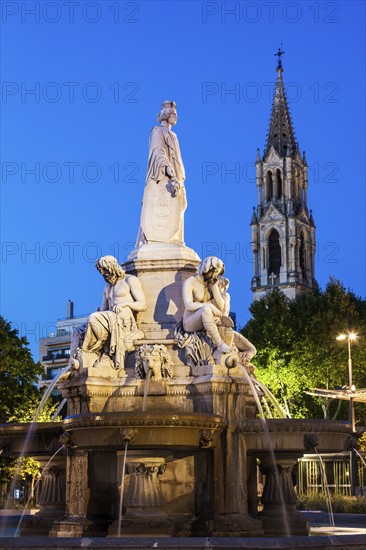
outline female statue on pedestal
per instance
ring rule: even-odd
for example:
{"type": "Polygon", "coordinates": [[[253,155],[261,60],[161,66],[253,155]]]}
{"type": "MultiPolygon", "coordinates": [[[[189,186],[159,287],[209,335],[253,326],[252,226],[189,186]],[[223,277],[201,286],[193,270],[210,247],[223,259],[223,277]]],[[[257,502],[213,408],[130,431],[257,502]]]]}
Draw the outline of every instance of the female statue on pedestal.
{"type": "Polygon", "coordinates": [[[177,114],[175,102],[165,101],[162,105],[161,111],[157,116],[160,126],[156,126],[152,129],[149,142],[149,154],[146,181],[143,199],[139,232],[136,244],[138,248],[142,243],[157,242],[177,244],[184,244],[184,212],[187,206],[184,184],[185,178],[185,171],[180,151],[178,139],[175,133],[171,131],[171,127],[177,123],[177,114]]]}

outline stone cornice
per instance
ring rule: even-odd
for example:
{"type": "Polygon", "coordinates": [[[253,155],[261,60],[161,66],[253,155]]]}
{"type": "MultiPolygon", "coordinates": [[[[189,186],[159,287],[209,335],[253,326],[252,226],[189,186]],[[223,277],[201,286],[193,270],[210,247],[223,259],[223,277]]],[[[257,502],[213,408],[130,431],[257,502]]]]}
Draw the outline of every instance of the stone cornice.
{"type": "Polygon", "coordinates": [[[217,415],[194,413],[185,414],[181,413],[178,415],[156,411],[155,413],[140,413],[136,412],[128,413],[109,413],[99,414],[95,413],[76,415],[65,419],[63,424],[66,431],[83,428],[93,427],[97,428],[102,427],[117,427],[121,426],[142,427],[197,427],[216,429],[222,430],[226,427],[226,423],[223,418],[217,415]]]}
{"type": "MultiPolygon", "coordinates": [[[[311,419],[289,419],[267,419],[266,424],[269,432],[300,432],[304,433],[311,432],[340,433],[351,434],[351,428],[348,422],[333,420],[311,419]]],[[[239,422],[241,432],[252,433],[264,433],[266,430],[263,421],[259,419],[245,419],[239,422]]]]}

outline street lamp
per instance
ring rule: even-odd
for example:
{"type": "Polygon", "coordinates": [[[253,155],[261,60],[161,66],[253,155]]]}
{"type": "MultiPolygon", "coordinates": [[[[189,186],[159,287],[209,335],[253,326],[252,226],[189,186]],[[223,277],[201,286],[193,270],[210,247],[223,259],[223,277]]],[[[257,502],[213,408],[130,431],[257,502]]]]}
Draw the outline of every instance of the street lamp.
{"type": "Polygon", "coordinates": [[[340,334],[335,338],[340,341],[347,340],[348,342],[348,371],[349,385],[349,389],[351,393],[349,401],[349,420],[351,424],[353,434],[355,431],[355,420],[354,407],[354,403],[352,395],[355,391],[355,386],[353,385],[352,376],[353,376],[352,369],[351,345],[351,341],[357,339],[357,334],[351,332],[347,334],[340,334]]]}

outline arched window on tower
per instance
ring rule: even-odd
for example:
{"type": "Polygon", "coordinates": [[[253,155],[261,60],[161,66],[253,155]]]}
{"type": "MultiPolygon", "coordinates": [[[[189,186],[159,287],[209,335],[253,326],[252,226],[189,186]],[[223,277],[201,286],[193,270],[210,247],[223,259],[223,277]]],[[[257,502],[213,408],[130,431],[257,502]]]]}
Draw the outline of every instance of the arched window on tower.
{"type": "Polygon", "coordinates": [[[281,260],[281,248],[279,240],[279,236],[278,232],[273,228],[268,239],[269,259],[268,274],[270,275],[273,273],[278,276],[280,272],[281,260]]]}
{"type": "Polygon", "coordinates": [[[297,201],[299,200],[301,196],[301,192],[300,185],[301,185],[300,178],[300,174],[299,170],[296,170],[295,175],[295,179],[293,183],[294,184],[293,191],[293,195],[292,193],[293,199],[295,199],[297,201]]]}
{"type": "Polygon", "coordinates": [[[305,239],[304,232],[302,231],[300,236],[300,240],[299,257],[300,267],[303,277],[306,277],[306,256],[305,239]]]}
{"type": "Polygon", "coordinates": [[[276,173],[277,185],[277,197],[275,198],[281,199],[282,197],[282,178],[280,169],[277,169],[276,173]]]}
{"type": "Polygon", "coordinates": [[[296,199],[296,187],[295,182],[293,179],[291,182],[291,196],[293,200],[296,199]]]}
{"type": "Polygon", "coordinates": [[[273,179],[272,172],[269,170],[266,175],[266,195],[267,201],[270,201],[272,199],[273,195],[273,179]]]}

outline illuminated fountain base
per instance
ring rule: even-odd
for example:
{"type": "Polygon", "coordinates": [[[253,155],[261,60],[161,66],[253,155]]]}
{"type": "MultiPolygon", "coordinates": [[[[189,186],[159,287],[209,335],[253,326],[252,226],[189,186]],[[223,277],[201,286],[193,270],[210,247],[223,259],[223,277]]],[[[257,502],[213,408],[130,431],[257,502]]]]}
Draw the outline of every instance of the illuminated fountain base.
{"type": "MultiPolygon", "coordinates": [[[[25,522],[22,533],[45,534],[56,537],[116,536],[121,519],[121,536],[216,536],[242,537],[308,535],[308,527],[303,515],[296,510],[296,498],[291,473],[299,457],[315,447],[322,453],[344,450],[350,444],[351,430],[348,423],[316,420],[269,420],[267,429],[261,420],[254,418],[253,398],[244,379],[213,376],[187,385],[183,403],[196,411],[177,411],[177,396],[173,397],[176,412],[164,410],[162,404],[168,402],[164,391],[148,397],[155,410],[143,412],[137,410],[102,413],[82,413],[70,416],[61,424],[38,424],[29,442],[27,454],[45,459],[59,447],[59,437],[67,452],[57,457],[57,470],[66,472],[66,507],[45,502],[30,524],[25,522]],[[265,510],[257,515],[257,459],[266,478],[262,500],[265,510]],[[122,518],[119,514],[122,463],[126,441],[128,444],[122,518]]],[[[26,426],[7,425],[0,428],[0,439],[6,455],[16,456],[20,454],[26,426]]],[[[70,384],[63,392],[75,392],[75,386],[70,384]]]]}

